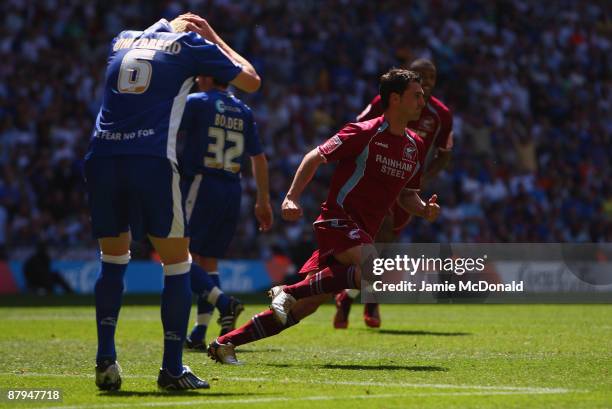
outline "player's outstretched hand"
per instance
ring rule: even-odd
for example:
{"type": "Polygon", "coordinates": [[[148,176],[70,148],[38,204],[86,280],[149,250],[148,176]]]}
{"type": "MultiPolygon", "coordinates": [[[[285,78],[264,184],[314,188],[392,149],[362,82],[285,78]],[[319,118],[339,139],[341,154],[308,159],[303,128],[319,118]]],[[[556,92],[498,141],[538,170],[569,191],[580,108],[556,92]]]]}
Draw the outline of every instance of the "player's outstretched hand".
{"type": "Polygon", "coordinates": [[[255,205],[255,215],[257,220],[259,224],[259,231],[263,232],[268,231],[272,227],[273,221],[273,213],[272,208],[269,202],[261,204],[257,203],[255,205]]]}
{"type": "Polygon", "coordinates": [[[281,210],[281,214],[283,219],[289,221],[296,221],[303,216],[303,210],[298,202],[286,197],[282,204],[281,210]]]}
{"type": "Polygon", "coordinates": [[[215,32],[207,21],[207,20],[195,14],[191,13],[187,13],[180,16],[180,17],[189,22],[186,27],[189,30],[197,33],[207,40],[208,40],[216,44],[217,36],[215,32]]]}
{"type": "Polygon", "coordinates": [[[436,203],[437,199],[437,194],[433,194],[428,200],[426,204],[424,214],[424,218],[430,222],[432,222],[436,220],[440,213],[441,207],[436,203]]]}

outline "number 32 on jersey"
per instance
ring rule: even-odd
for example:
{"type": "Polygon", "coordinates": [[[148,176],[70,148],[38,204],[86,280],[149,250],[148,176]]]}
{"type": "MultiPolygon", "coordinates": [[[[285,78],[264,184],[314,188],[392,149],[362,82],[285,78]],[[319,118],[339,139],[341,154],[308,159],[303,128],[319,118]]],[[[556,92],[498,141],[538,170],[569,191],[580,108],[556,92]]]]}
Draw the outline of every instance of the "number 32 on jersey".
{"type": "Polygon", "coordinates": [[[211,168],[222,169],[234,173],[240,172],[241,163],[235,161],[235,159],[240,158],[244,151],[244,135],[239,132],[227,130],[217,127],[209,127],[208,133],[209,137],[213,138],[213,142],[208,145],[208,153],[214,156],[205,156],[204,161],[204,166],[211,168]],[[226,141],[232,142],[234,144],[225,150],[226,141]]]}

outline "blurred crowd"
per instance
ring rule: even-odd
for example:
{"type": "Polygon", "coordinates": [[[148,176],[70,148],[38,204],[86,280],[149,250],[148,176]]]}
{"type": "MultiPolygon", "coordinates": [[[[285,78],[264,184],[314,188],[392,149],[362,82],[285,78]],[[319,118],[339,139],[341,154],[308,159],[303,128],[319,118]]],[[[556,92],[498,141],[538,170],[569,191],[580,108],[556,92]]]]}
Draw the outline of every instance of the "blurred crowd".
{"type": "Polygon", "coordinates": [[[244,193],[242,221],[228,256],[257,258],[283,252],[300,261],[314,244],[310,225],[325,197],[331,166],[320,170],[303,199],[306,214],[302,223],[288,224],[278,218],[280,204],[303,155],[354,118],[376,94],[379,74],[419,57],[430,58],[438,66],[438,84],[433,93],[452,109],[454,116],[454,144],[452,164],[426,190],[437,192],[443,209],[441,218],[434,225],[416,221],[403,232],[402,240],[470,242],[612,242],[612,97],[610,58],[612,54],[612,5],[605,1],[574,1],[534,2],[522,0],[486,1],[441,0],[403,1],[338,0],[328,1],[232,0],[152,1],[6,0],[0,4],[0,249],[11,257],[45,239],[58,252],[94,249],[81,173],[82,162],[102,94],[102,81],[111,39],[123,29],[144,29],[161,17],[170,19],[187,10],[203,15],[226,41],[250,59],[264,80],[261,91],[251,96],[239,95],[253,108],[271,168],[271,194],[277,218],[272,232],[259,234],[252,211],[255,185],[247,170],[243,178],[244,193]]]}

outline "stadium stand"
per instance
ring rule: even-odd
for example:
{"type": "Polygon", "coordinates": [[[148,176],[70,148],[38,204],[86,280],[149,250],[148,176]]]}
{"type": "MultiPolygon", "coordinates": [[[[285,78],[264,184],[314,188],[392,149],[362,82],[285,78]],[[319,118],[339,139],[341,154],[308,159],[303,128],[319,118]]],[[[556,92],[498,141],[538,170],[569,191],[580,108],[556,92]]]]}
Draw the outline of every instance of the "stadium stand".
{"type": "MultiPolygon", "coordinates": [[[[81,175],[82,162],[101,97],[101,87],[110,38],[123,29],[146,27],[162,16],[169,19],[188,9],[207,17],[224,39],[253,62],[264,81],[261,91],[252,96],[240,96],[253,108],[270,163],[272,199],[276,213],[302,155],[355,117],[377,92],[377,76],[389,68],[421,56],[432,59],[438,67],[438,84],[434,93],[453,110],[455,144],[452,164],[430,188],[438,192],[444,215],[434,224],[414,222],[402,238],[411,241],[496,242],[612,242],[612,96],[610,66],[612,24],[610,4],[603,1],[580,2],[474,1],[417,1],[408,6],[402,1],[257,2],[217,0],[210,1],[92,2],[48,0],[38,2],[13,0],[1,2],[0,63],[0,254],[4,246],[9,257],[24,258],[42,237],[53,247],[55,258],[78,249],[95,255],[81,175]]],[[[253,179],[244,177],[243,221],[228,256],[255,259],[270,256],[274,245],[287,252],[299,251],[311,235],[309,223],[294,225],[277,222],[271,232],[260,236],[252,213],[253,179]]],[[[321,172],[303,200],[306,221],[313,220],[324,197],[327,173],[321,172]]]]}

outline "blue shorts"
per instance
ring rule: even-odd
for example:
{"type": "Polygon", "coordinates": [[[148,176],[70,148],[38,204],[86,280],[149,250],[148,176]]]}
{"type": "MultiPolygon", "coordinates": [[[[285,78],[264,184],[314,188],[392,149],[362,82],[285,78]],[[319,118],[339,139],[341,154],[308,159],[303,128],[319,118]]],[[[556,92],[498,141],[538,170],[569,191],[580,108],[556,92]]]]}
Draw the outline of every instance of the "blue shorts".
{"type": "Polygon", "coordinates": [[[224,257],[228,247],[235,233],[240,213],[241,199],[241,186],[239,180],[233,181],[226,178],[212,175],[198,175],[191,180],[186,180],[182,183],[183,197],[185,197],[185,211],[191,237],[190,246],[190,251],[200,256],[220,259],[224,257]]]}
{"type": "Polygon", "coordinates": [[[88,158],[85,162],[85,171],[86,187],[91,214],[93,234],[95,238],[116,237],[121,233],[131,231],[133,238],[141,239],[145,234],[160,238],[175,237],[186,237],[185,221],[180,188],[180,178],[176,165],[164,158],[149,156],[128,156],[98,157],[88,158]]]}

